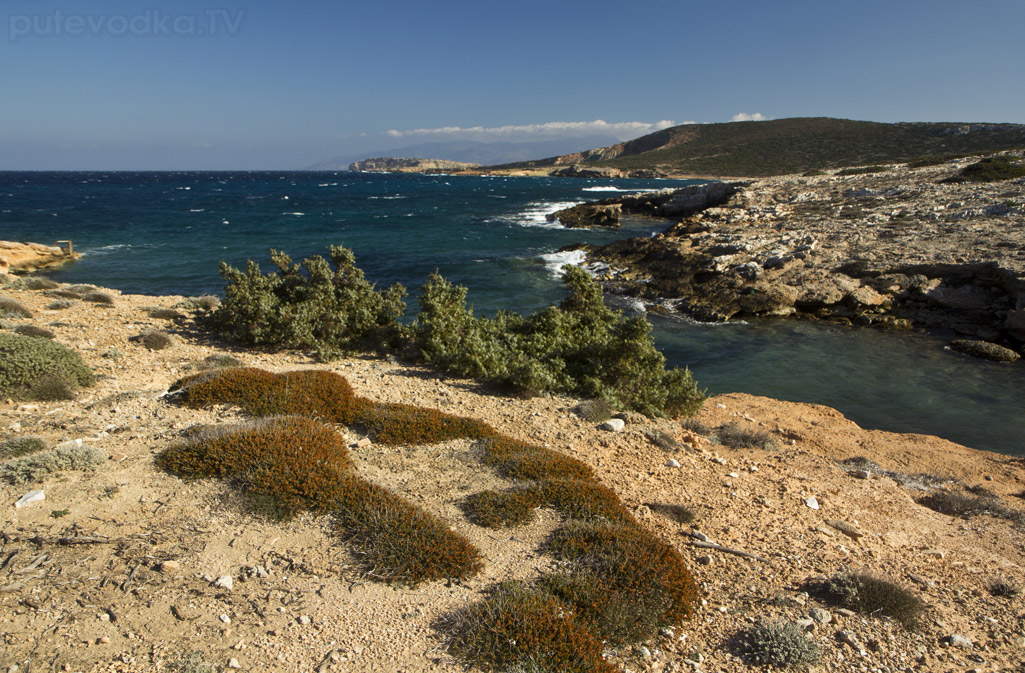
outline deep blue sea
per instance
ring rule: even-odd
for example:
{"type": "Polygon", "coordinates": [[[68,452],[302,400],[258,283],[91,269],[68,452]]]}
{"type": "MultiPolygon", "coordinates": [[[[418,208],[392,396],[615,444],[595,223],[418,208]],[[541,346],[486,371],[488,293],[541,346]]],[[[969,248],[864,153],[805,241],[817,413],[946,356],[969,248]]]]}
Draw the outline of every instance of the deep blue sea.
{"type": "MultiPolygon", "coordinates": [[[[452,281],[468,286],[470,300],[477,311],[491,313],[500,308],[528,312],[556,302],[563,296],[557,270],[575,257],[557,249],[576,242],[602,243],[628,236],[650,235],[667,225],[648,221],[613,231],[569,230],[546,222],[544,215],[565,206],[626,191],[683,186],[686,181],[552,179],[360,174],[321,172],[250,172],[92,173],[0,172],[0,240],[51,242],[70,238],[83,259],[51,277],[62,282],[86,282],[141,294],[221,294],[218,260],[241,266],[250,258],[269,268],[268,249],[281,249],[296,259],[325,252],[332,243],[352,248],[367,277],[382,286],[398,281],[414,291],[435,268],[452,281]]],[[[833,406],[864,427],[938,435],[977,448],[1025,456],[1025,366],[987,363],[951,354],[938,336],[835,327],[782,320],[716,325],[652,316],[657,344],[672,364],[690,367],[701,386],[713,393],[737,391],[833,406]]]]}

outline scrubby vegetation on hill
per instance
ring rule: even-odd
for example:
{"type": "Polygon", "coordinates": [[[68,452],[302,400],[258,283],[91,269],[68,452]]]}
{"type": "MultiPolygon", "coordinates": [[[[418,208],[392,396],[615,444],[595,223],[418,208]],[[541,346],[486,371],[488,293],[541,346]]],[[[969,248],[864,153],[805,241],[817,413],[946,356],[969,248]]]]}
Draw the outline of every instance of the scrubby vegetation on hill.
{"type": "Polygon", "coordinates": [[[404,309],[405,290],[398,284],[381,293],[365,280],[350,250],[332,245],[330,256],[335,268],[319,255],[294,265],[286,254],[270,251],[278,270],[264,274],[252,260],[243,272],[222,263],[221,272],[227,282],[224,303],[200,321],[219,334],[240,343],[313,350],[320,359],[331,359],[343,353],[372,348],[412,357],[447,372],[497,383],[523,396],[554,393],[606,400],[613,405],[650,415],[688,416],[698,411],[706,395],[697,389],[689,370],[666,369],[664,357],[655,349],[650,326],[643,317],[628,317],[605,306],[600,286],[582,269],[565,266],[566,298],[559,304],[527,317],[501,311],[494,319],[475,315],[466,302],[466,288],[454,285],[435,272],[421,288],[420,311],[410,326],[397,321],[404,309]]]}
{"type": "Polygon", "coordinates": [[[76,352],[49,340],[20,334],[0,333],[0,394],[4,395],[50,399],[62,399],[48,396],[55,382],[63,382],[57,387],[70,391],[79,386],[91,386],[95,379],[93,372],[76,352]]]}

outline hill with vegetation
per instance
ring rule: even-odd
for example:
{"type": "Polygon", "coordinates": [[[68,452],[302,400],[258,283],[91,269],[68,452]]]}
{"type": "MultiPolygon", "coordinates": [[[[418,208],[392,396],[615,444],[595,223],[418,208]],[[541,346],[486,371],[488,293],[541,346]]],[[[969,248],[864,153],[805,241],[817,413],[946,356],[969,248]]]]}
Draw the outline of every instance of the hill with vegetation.
{"type": "Polygon", "coordinates": [[[790,118],[770,121],[680,125],[608,147],[528,162],[487,167],[496,170],[517,170],[576,165],[616,169],[626,172],[643,170],[676,175],[761,177],[868,164],[905,162],[929,156],[951,157],[1025,147],[1025,125],[988,123],[884,123],[826,118],[790,118]]]}

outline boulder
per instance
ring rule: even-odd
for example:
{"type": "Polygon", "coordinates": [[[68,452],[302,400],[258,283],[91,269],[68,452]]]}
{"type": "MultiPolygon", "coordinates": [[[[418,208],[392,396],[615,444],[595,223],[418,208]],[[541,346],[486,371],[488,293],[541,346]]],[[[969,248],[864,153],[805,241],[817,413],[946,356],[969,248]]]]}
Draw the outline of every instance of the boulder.
{"type": "Polygon", "coordinates": [[[986,341],[958,339],[951,342],[949,346],[951,350],[973,357],[998,362],[1014,362],[1020,359],[1020,355],[1016,352],[1008,348],[986,341]]]}
{"type": "Polygon", "coordinates": [[[73,252],[71,247],[65,248],[34,243],[23,243],[4,241],[0,241],[0,274],[17,273],[26,273],[49,267],[59,266],[78,259],[82,256],[73,252]]]}

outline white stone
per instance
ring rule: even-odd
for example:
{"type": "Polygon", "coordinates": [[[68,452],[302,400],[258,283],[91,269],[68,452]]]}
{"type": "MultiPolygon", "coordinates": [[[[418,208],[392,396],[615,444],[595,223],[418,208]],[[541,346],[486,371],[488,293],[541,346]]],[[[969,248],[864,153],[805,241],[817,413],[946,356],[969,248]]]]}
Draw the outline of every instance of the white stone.
{"type": "Polygon", "coordinates": [[[15,504],[15,508],[17,509],[41,502],[45,500],[45,493],[41,490],[33,490],[22,496],[15,504]]]}
{"type": "Polygon", "coordinates": [[[224,589],[229,591],[233,589],[233,578],[229,575],[224,575],[217,578],[213,583],[215,587],[224,589]]]}
{"type": "Polygon", "coordinates": [[[621,419],[613,418],[600,425],[601,429],[613,432],[621,432],[625,427],[625,422],[621,419]]]}
{"type": "Polygon", "coordinates": [[[241,665],[238,660],[234,658],[230,658],[227,663],[227,667],[231,669],[241,669],[241,665]]]}
{"type": "Polygon", "coordinates": [[[679,462],[674,459],[670,459],[664,464],[668,467],[673,468],[678,468],[682,465],[679,462]]]}
{"type": "Polygon", "coordinates": [[[222,614],[218,617],[220,621],[226,624],[230,624],[231,622],[231,617],[226,614],[222,614]]]}
{"type": "Polygon", "coordinates": [[[820,508],[819,501],[818,503],[817,499],[813,496],[806,498],[805,502],[806,506],[814,510],[819,510],[820,508]]]}

